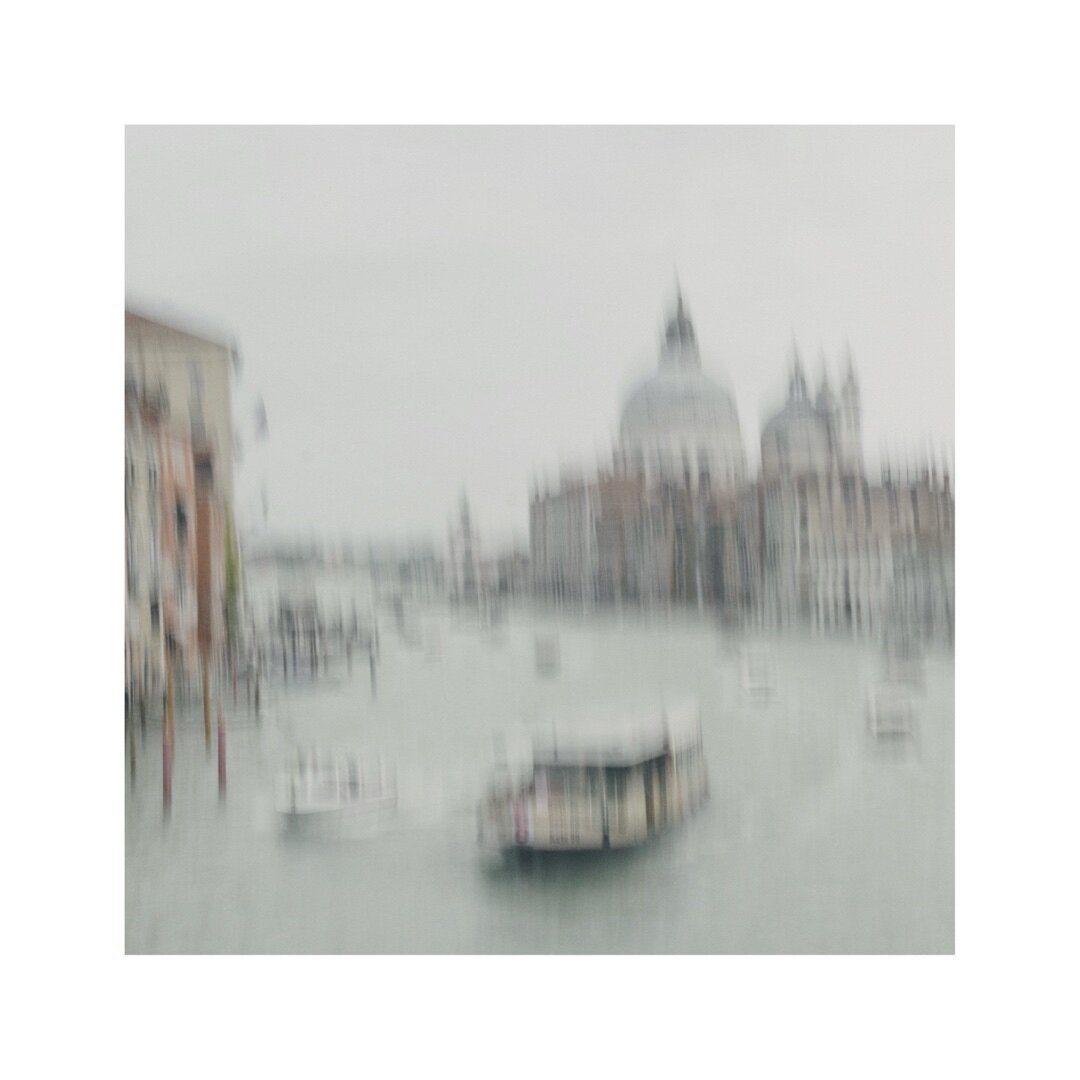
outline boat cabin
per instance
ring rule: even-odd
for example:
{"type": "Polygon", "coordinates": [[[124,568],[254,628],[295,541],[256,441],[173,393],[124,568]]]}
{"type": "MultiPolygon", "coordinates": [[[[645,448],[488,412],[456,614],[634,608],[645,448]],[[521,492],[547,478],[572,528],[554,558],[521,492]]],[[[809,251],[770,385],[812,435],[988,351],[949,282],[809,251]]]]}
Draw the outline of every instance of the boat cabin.
{"type": "Polygon", "coordinates": [[[881,739],[894,738],[908,738],[915,734],[915,713],[909,689],[905,685],[894,683],[882,683],[873,689],[869,696],[867,713],[868,725],[871,734],[881,739]]]}
{"type": "Polygon", "coordinates": [[[703,802],[708,789],[699,717],[696,709],[661,713],[645,722],[553,727],[549,733],[533,741],[531,772],[509,789],[493,790],[481,815],[481,838],[497,847],[545,850],[591,850],[633,846],[684,820],[703,802]]]}

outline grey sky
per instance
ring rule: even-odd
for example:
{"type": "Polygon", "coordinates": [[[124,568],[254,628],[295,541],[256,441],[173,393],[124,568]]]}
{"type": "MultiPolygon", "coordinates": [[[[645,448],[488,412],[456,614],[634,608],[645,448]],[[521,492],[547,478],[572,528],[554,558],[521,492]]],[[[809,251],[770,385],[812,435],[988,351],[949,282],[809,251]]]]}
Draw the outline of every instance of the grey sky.
{"type": "Polygon", "coordinates": [[[702,346],[705,370],[733,385],[750,462],[756,463],[761,422],[783,396],[793,331],[815,388],[822,346],[835,377],[845,337],[850,340],[862,386],[867,457],[875,463],[881,448],[953,447],[953,135],[949,128],[130,128],[127,139],[127,284],[132,296],[226,324],[243,351],[242,412],[255,390],[265,398],[271,434],[265,465],[247,454],[237,479],[249,502],[267,470],[271,529],[365,536],[425,532],[440,540],[463,486],[483,532],[526,536],[529,478],[569,462],[590,464],[612,444],[623,396],[655,363],[659,335],[677,271],[702,346]]]}

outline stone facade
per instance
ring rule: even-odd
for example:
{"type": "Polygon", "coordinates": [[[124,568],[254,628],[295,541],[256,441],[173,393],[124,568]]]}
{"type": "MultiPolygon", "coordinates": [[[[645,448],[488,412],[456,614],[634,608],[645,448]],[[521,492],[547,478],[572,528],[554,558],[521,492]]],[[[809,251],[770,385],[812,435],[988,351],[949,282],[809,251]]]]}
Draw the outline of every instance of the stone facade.
{"type": "Polygon", "coordinates": [[[202,672],[221,667],[225,645],[230,560],[236,575],[235,552],[231,547],[232,439],[229,392],[233,353],[231,348],[128,312],[126,350],[125,520],[127,532],[127,617],[125,647],[128,701],[146,708],[162,699],[167,661],[180,694],[195,687],[202,672]]]}
{"type": "Polygon", "coordinates": [[[825,376],[812,401],[797,350],[793,356],[786,403],[763,427],[760,477],[748,481],[728,445],[739,429],[730,395],[697,378],[697,339],[680,297],[663,342],[660,377],[635,391],[626,406],[611,474],[564,476],[556,487],[533,494],[529,510],[534,590],[545,600],[588,605],[628,600],[647,605],[682,604],[715,611],[723,618],[751,625],[872,636],[900,623],[927,639],[953,640],[953,503],[949,476],[929,467],[902,479],[888,473],[871,483],[863,464],[860,392],[850,348],[839,394],[834,394],[825,376]],[[690,374],[675,392],[663,376],[672,365],[690,374]]]}

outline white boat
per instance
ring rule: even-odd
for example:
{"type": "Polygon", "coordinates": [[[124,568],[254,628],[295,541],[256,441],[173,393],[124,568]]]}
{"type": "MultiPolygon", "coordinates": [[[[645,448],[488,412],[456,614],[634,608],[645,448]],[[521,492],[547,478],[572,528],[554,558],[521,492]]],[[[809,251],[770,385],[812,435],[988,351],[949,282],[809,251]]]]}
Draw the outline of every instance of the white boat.
{"type": "Polygon", "coordinates": [[[495,850],[586,851],[631,847],[645,842],[664,830],[682,822],[703,803],[709,792],[698,707],[694,705],[675,709],[659,708],[645,718],[621,717],[600,724],[586,719],[553,727],[550,732],[533,740],[530,763],[512,780],[509,775],[492,786],[479,809],[480,844],[495,850]]]}
{"type": "Polygon", "coordinates": [[[891,683],[901,683],[917,689],[925,689],[925,664],[923,652],[916,642],[908,636],[887,640],[883,649],[882,659],[883,681],[891,683]]]}
{"type": "Polygon", "coordinates": [[[559,640],[556,636],[537,636],[534,643],[535,655],[535,664],[537,673],[544,676],[552,676],[559,672],[561,664],[561,656],[559,640]]]}
{"type": "Polygon", "coordinates": [[[376,820],[395,809],[397,804],[396,776],[392,767],[382,758],[369,759],[356,756],[330,756],[311,751],[299,751],[295,765],[279,780],[278,809],[288,826],[306,827],[364,819],[376,820]]]}
{"type": "Polygon", "coordinates": [[[740,653],[740,674],[742,687],[747,696],[753,700],[764,700],[770,698],[775,693],[776,683],[776,664],[771,652],[762,648],[743,648],[740,653]]]}
{"type": "Polygon", "coordinates": [[[879,684],[871,690],[868,700],[867,713],[868,728],[871,734],[880,739],[905,739],[915,735],[915,712],[909,687],[901,683],[889,682],[879,684]]]}

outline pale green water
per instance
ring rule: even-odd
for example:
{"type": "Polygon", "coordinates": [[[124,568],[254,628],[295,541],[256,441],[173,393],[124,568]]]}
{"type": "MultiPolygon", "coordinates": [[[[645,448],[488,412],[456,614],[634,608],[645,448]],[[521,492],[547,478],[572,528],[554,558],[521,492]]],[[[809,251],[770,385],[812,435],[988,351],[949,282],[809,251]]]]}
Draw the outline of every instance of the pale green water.
{"type": "Polygon", "coordinates": [[[951,656],[928,656],[918,741],[901,753],[871,745],[866,734],[864,698],[878,671],[873,648],[812,639],[771,641],[778,667],[777,697],[765,705],[745,701],[735,655],[713,628],[687,620],[663,627],[600,618],[559,624],[564,670],[552,680],[534,673],[533,634],[556,623],[523,614],[512,616],[501,641],[481,630],[453,627],[446,613],[429,612],[423,622],[428,633],[439,627],[442,656],[407,648],[385,621],[377,698],[372,702],[365,656],[346,674],[343,663],[319,683],[264,694],[261,722],[247,709],[242,689],[237,713],[228,716],[228,797],[218,803],[216,760],[204,751],[201,714],[178,721],[172,818],[162,822],[160,727],[149,726],[127,799],[127,951],[137,953],[550,953],[952,952],[953,946],[953,677],[951,656]],[[475,806],[492,765],[492,734],[552,708],[575,710],[588,701],[653,699],[696,696],[701,702],[712,799],[692,822],[639,851],[505,865],[487,860],[476,845],[475,806]],[[384,753],[398,765],[400,811],[382,832],[364,837],[307,839],[284,835],[273,809],[272,785],[282,760],[296,741],[384,753]]]}

